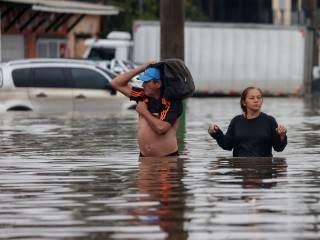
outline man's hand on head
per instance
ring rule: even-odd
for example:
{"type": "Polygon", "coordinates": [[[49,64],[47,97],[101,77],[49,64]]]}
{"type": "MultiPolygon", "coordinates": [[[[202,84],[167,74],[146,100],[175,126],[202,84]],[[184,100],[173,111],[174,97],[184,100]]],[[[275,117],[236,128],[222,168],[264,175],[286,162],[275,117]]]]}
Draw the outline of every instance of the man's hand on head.
{"type": "Polygon", "coordinates": [[[153,61],[149,61],[143,64],[142,67],[145,71],[150,65],[157,63],[158,62],[151,60],[153,61]]]}

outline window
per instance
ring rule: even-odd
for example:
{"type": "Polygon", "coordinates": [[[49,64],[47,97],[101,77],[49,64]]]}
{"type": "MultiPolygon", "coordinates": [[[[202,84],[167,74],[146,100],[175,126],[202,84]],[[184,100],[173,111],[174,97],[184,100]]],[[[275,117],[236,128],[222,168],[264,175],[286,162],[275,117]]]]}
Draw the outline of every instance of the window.
{"type": "Polygon", "coordinates": [[[51,39],[40,38],[37,42],[37,57],[44,58],[64,58],[66,55],[67,41],[64,39],[51,39]]]}
{"type": "Polygon", "coordinates": [[[31,69],[30,68],[26,68],[24,69],[17,69],[12,71],[12,76],[14,84],[17,87],[28,87],[28,81],[30,78],[31,69]]]}
{"type": "Polygon", "coordinates": [[[101,70],[107,74],[111,79],[113,79],[117,77],[117,75],[105,69],[99,68],[101,70]]]}
{"type": "Polygon", "coordinates": [[[115,48],[109,48],[97,47],[93,47],[90,52],[89,56],[87,57],[90,59],[95,59],[110,60],[114,58],[115,58],[115,48]]]}
{"type": "Polygon", "coordinates": [[[97,72],[90,69],[72,68],[71,69],[71,74],[74,81],[75,87],[76,88],[98,89],[105,89],[110,86],[110,84],[108,80],[101,74],[97,72]]]}
{"type": "Polygon", "coordinates": [[[37,48],[37,57],[41,58],[45,58],[48,57],[47,50],[47,45],[44,43],[40,43],[42,42],[38,43],[37,48]]]}
{"type": "Polygon", "coordinates": [[[61,68],[51,67],[53,68],[35,68],[34,71],[34,78],[33,87],[50,88],[68,88],[67,83],[64,76],[63,69],[61,68]]]}

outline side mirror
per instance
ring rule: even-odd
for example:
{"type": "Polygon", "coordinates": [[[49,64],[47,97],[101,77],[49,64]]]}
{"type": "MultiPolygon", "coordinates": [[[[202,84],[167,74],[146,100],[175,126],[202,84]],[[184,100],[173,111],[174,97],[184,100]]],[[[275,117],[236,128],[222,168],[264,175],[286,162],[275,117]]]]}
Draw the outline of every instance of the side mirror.
{"type": "Polygon", "coordinates": [[[111,95],[116,95],[117,93],[117,92],[113,87],[111,90],[110,88],[111,95]]]}
{"type": "Polygon", "coordinates": [[[106,89],[110,91],[111,95],[116,95],[117,93],[116,88],[115,90],[112,86],[108,85],[107,84],[106,89]]]}

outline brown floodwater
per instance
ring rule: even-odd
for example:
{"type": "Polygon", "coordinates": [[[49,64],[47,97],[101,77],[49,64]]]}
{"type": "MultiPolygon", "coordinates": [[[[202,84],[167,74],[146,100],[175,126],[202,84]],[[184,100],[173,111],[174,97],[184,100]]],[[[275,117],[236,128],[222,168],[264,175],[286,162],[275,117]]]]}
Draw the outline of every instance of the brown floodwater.
{"type": "Polygon", "coordinates": [[[240,113],[239,98],[191,98],[186,103],[186,120],[181,122],[178,137],[180,154],[179,158],[140,158],[136,137],[137,127],[137,114],[133,111],[118,113],[6,113],[0,114],[0,134],[1,138],[0,159],[0,239],[196,239],[287,239],[320,239],[320,100],[296,98],[264,98],[263,111],[275,117],[278,122],[288,127],[288,145],[282,153],[274,152],[274,158],[232,158],[232,153],[221,149],[207,133],[208,124],[215,122],[225,131],[232,117],[240,113]]]}

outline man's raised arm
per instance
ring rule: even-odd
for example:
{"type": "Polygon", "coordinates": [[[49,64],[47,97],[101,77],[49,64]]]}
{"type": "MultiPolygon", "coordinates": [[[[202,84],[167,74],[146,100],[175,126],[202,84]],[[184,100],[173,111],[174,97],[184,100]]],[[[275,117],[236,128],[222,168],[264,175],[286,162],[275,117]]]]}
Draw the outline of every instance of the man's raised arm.
{"type": "Polygon", "coordinates": [[[154,64],[156,62],[154,61],[149,61],[134,69],[124,73],[118,76],[114,79],[113,79],[111,83],[113,88],[125,95],[125,96],[130,97],[132,86],[131,86],[128,84],[131,79],[142,72],[145,71],[150,64],[154,64]]]}

